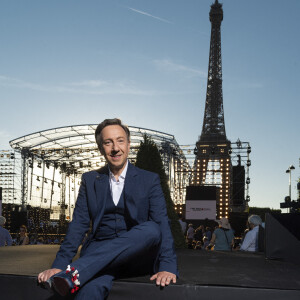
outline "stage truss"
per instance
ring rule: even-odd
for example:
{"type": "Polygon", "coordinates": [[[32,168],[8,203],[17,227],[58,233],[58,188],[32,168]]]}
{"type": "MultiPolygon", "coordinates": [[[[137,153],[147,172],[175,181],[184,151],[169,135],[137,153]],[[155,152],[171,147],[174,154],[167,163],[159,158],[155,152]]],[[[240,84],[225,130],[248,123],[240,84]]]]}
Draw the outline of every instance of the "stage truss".
{"type": "MultiPolygon", "coordinates": [[[[19,194],[14,199],[13,203],[21,205],[25,210],[28,205],[45,209],[50,209],[50,220],[71,219],[80,184],[81,174],[88,171],[98,169],[105,165],[105,159],[99,152],[95,141],[94,134],[97,124],[86,124],[55,128],[30,134],[10,141],[10,146],[14,149],[15,157],[11,161],[18,161],[19,168],[13,171],[19,179],[19,194]]],[[[131,148],[128,159],[134,164],[139,146],[144,134],[148,134],[156,144],[161,155],[166,173],[168,177],[171,194],[174,203],[183,204],[185,200],[185,188],[189,181],[189,176],[191,169],[183,151],[178,144],[173,135],[144,128],[129,126],[131,137],[131,148]]],[[[2,203],[12,203],[11,199],[4,195],[2,203]]]]}

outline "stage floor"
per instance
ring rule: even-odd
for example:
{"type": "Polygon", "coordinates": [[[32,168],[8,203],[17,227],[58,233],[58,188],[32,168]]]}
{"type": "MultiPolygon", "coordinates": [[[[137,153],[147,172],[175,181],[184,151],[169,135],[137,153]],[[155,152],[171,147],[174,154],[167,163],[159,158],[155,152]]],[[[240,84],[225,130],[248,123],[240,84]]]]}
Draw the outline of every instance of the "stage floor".
{"type": "MultiPolygon", "coordinates": [[[[124,279],[115,281],[109,300],[126,299],[139,299],[144,292],[143,299],[171,299],[201,299],[197,296],[211,296],[220,296],[224,299],[237,299],[242,296],[244,300],[253,298],[265,300],[267,295],[275,299],[300,299],[300,266],[280,261],[266,260],[262,254],[239,252],[220,252],[184,249],[177,249],[177,253],[180,276],[177,283],[162,290],[156,287],[154,283],[150,282],[148,276],[124,279]]],[[[0,299],[61,299],[50,295],[47,291],[36,286],[35,279],[38,273],[50,267],[59,246],[55,245],[34,245],[26,246],[0,247],[0,294],[3,295],[3,290],[6,297],[0,299]],[[18,291],[15,287],[23,287],[18,291]]]]}

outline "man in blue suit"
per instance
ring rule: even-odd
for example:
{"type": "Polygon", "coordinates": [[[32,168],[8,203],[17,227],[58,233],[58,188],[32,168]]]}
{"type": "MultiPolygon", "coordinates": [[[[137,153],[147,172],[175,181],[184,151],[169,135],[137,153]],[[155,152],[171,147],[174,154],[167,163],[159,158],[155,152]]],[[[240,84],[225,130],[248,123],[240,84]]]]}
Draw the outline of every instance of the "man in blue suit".
{"type": "Polygon", "coordinates": [[[149,280],[155,280],[157,285],[164,286],[175,282],[178,274],[176,257],[173,240],[169,225],[165,202],[158,175],[135,167],[129,163],[128,158],[130,147],[130,131],[119,119],[107,119],[99,124],[95,132],[96,141],[100,151],[107,161],[107,166],[99,170],[85,173],[82,177],[82,181],[73,215],[73,219],[69,226],[65,239],[58,252],[51,269],[41,272],[38,276],[38,282],[43,283],[47,282],[62,296],[75,292],[76,299],[105,299],[108,295],[114,279],[131,275],[153,274],[149,280]],[[90,223],[92,228],[81,249],[80,258],[73,262],[71,262],[90,227],[90,223]]]}

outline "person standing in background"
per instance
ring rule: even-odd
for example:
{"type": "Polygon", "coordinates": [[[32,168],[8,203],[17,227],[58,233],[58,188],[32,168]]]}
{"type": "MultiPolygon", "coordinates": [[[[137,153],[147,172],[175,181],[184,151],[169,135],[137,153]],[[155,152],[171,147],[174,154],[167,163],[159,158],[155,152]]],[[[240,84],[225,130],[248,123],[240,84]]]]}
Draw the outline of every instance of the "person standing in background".
{"type": "Polygon", "coordinates": [[[252,215],[248,218],[248,222],[250,230],[247,232],[240,248],[241,251],[248,251],[253,252],[258,251],[258,240],[259,226],[262,225],[262,221],[259,215],[252,215]]]}
{"type": "Polygon", "coordinates": [[[0,247],[3,246],[11,246],[12,244],[12,239],[10,234],[8,230],[2,227],[5,225],[6,221],[5,217],[1,216],[0,217],[0,247]]]}
{"type": "Polygon", "coordinates": [[[21,225],[20,228],[20,235],[18,245],[28,245],[29,243],[29,238],[27,233],[27,229],[25,225],[21,225]]]}
{"type": "Polygon", "coordinates": [[[187,225],[185,221],[183,221],[183,217],[182,214],[179,214],[179,222],[183,233],[185,236],[187,225]]]}
{"type": "Polygon", "coordinates": [[[192,249],[190,248],[192,248],[192,245],[194,237],[194,231],[195,233],[193,226],[194,225],[190,223],[188,226],[187,234],[187,238],[188,248],[192,249]]]}
{"type": "Polygon", "coordinates": [[[219,251],[231,251],[232,248],[234,244],[234,231],[232,230],[229,222],[228,219],[223,217],[219,220],[217,220],[218,225],[219,223],[219,228],[215,229],[214,233],[212,235],[208,249],[211,249],[213,245],[214,246],[214,250],[219,251]]]}

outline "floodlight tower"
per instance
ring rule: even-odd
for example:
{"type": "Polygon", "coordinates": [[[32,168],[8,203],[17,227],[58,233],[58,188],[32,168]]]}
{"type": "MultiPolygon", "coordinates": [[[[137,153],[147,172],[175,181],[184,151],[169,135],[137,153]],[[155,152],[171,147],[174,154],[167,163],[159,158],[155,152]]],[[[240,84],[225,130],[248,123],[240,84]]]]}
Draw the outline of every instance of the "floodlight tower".
{"type": "Polygon", "coordinates": [[[202,132],[196,144],[195,152],[196,156],[191,181],[191,185],[213,185],[218,187],[217,192],[217,217],[228,217],[231,198],[231,170],[232,170],[230,153],[231,149],[231,143],[226,136],[223,105],[222,80],[221,38],[221,23],[223,19],[223,12],[222,5],[217,0],[211,5],[211,9],[209,14],[211,25],[211,35],[208,74],[206,100],[202,132]]]}

